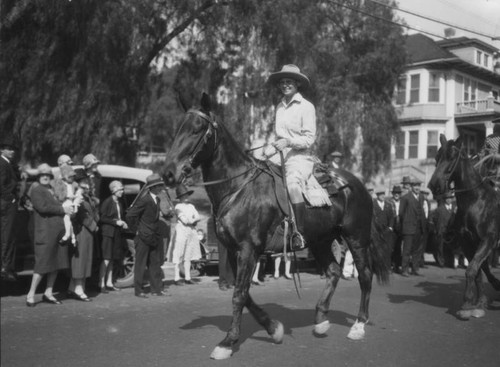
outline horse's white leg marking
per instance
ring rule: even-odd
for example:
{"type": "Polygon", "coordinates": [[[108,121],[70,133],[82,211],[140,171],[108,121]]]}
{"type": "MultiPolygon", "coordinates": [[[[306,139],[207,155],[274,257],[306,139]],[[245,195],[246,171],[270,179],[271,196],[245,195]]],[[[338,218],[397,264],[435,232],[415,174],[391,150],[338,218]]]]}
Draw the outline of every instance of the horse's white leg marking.
{"type": "Polygon", "coordinates": [[[365,331],[364,329],[365,323],[357,321],[356,321],[351,328],[347,336],[347,338],[351,339],[352,340],[359,340],[363,339],[365,335],[365,331]]]}
{"type": "Polygon", "coordinates": [[[276,322],[276,328],[274,332],[271,336],[273,339],[275,343],[280,344],[282,343],[284,335],[284,328],[282,323],[278,321],[274,321],[276,322]]]}
{"type": "Polygon", "coordinates": [[[229,358],[232,354],[232,349],[230,348],[226,348],[218,346],[216,346],[212,352],[210,356],[211,359],[220,360],[229,358]]]}
{"type": "Polygon", "coordinates": [[[323,335],[328,331],[330,327],[330,323],[329,320],[325,320],[325,321],[315,325],[313,331],[313,333],[319,335],[323,335]]]}

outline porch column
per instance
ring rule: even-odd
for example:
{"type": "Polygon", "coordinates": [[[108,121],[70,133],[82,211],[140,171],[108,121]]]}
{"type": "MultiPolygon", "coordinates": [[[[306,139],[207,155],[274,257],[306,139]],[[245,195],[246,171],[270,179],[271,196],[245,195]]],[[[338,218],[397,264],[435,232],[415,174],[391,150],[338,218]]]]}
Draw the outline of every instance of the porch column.
{"type": "Polygon", "coordinates": [[[485,136],[491,135],[493,132],[493,125],[492,121],[488,121],[484,123],[485,127],[485,136]]]}

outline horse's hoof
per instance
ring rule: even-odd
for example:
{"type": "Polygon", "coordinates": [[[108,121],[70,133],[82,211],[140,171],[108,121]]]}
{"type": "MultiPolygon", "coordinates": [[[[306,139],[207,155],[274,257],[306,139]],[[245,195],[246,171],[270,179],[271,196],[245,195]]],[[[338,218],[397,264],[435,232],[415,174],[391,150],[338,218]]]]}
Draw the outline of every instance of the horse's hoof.
{"type": "Polygon", "coordinates": [[[365,324],[361,322],[356,321],[351,328],[347,336],[348,339],[353,340],[359,340],[363,339],[365,335],[364,326],[365,324]]]}
{"type": "Polygon", "coordinates": [[[210,356],[211,359],[220,360],[226,359],[232,356],[232,349],[228,348],[220,347],[221,346],[216,346],[212,352],[210,356]]]}
{"type": "Polygon", "coordinates": [[[459,310],[457,313],[457,317],[462,320],[469,320],[472,315],[472,310],[468,309],[466,310],[459,310]]]}
{"type": "Polygon", "coordinates": [[[271,336],[276,344],[280,344],[283,342],[284,332],[284,328],[282,323],[278,321],[275,321],[275,329],[271,336]]]}
{"type": "Polygon", "coordinates": [[[481,318],[485,316],[485,311],[482,309],[473,309],[471,313],[471,317],[477,318],[481,318]]]}
{"type": "Polygon", "coordinates": [[[321,336],[325,334],[329,330],[330,326],[330,322],[327,320],[315,325],[313,331],[314,334],[317,335],[321,336]]]}

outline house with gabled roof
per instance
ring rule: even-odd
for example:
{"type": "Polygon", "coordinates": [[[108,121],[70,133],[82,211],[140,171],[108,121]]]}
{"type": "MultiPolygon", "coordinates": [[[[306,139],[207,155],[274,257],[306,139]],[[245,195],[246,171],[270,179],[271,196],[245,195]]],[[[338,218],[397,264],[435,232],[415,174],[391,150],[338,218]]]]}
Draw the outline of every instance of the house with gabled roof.
{"type": "Polygon", "coordinates": [[[492,133],[494,121],[500,117],[500,66],[499,49],[485,42],[465,37],[447,39],[436,41],[422,34],[414,34],[407,37],[408,63],[403,74],[399,78],[394,100],[401,129],[394,141],[392,155],[392,185],[405,175],[417,178],[427,184],[434,170],[434,158],[439,147],[439,134],[444,134],[449,140],[462,136],[467,154],[474,156],[481,148],[487,135],[492,133]]]}

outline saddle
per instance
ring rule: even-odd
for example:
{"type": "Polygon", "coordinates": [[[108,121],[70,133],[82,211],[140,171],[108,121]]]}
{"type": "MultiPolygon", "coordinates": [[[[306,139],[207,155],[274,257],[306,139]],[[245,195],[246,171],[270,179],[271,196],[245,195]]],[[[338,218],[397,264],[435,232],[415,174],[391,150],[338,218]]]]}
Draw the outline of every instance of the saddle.
{"type": "MultiPolygon", "coordinates": [[[[308,181],[308,185],[312,190],[304,192],[304,198],[308,207],[323,207],[332,205],[330,198],[336,197],[345,189],[349,187],[347,180],[342,176],[342,170],[337,170],[322,163],[316,163],[313,169],[313,173],[308,181]],[[319,202],[323,203],[320,205],[311,205],[319,202]],[[325,198],[329,200],[325,203],[325,198]]],[[[290,217],[290,207],[286,190],[283,181],[283,172],[281,167],[269,161],[264,161],[261,168],[273,177],[274,191],[278,205],[282,213],[286,217],[290,217]]],[[[271,240],[266,246],[265,252],[272,253],[280,253],[284,251],[285,236],[287,239],[287,247],[285,251],[291,251],[289,238],[291,234],[289,228],[289,224],[285,218],[275,230],[271,240]]]]}

